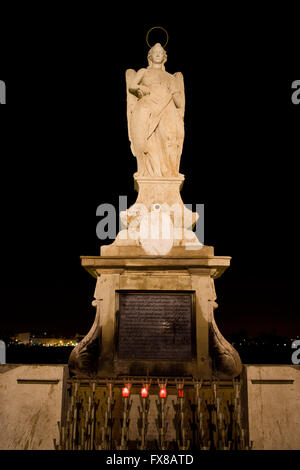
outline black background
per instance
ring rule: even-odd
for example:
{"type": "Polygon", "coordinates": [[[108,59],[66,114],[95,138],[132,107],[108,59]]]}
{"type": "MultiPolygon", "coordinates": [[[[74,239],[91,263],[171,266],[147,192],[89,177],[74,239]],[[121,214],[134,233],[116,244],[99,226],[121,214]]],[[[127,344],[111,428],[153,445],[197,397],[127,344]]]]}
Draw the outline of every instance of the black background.
{"type": "MultiPolygon", "coordinates": [[[[292,82],[297,79],[296,22],[292,11],[283,17],[235,8],[234,14],[224,7],[209,12],[189,10],[185,16],[174,7],[173,16],[156,13],[154,6],[136,20],[133,16],[134,6],[106,14],[91,7],[71,6],[65,9],[54,5],[42,11],[37,6],[11,15],[8,29],[3,30],[0,75],[7,85],[7,106],[1,109],[1,280],[0,290],[1,329],[17,331],[45,331],[65,334],[86,333],[94,320],[94,309],[91,305],[95,281],[80,265],[80,255],[99,255],[101,242],[96,235],[96,208],[102,203],[118,204],[118,195],[128,195],[128,206],[136,200],[132,176],[136,169],[136,162],[130,151],[127,132],[125,78],[125,69],[146,67],[148,47],[144,39],[149,28],[161,24],[169,33],[167,72],[183,72],[186,92],[185,139],[180,171],[186,178],[182,193],[184,203],[205,203],[205,244],[214,246],[216,255],[232,256],[232,265],[216,283],[219,307],[216,312],[217,324],[225,335],[245,329],[251,335],[264,331],[293,336],[300,335],[299,309],[297,300],[299,276],[298,197],[299,119],[300,107],[291,103],[292,82]]],[[[153,42],[165,40],[158,32],[148,38],[153,42]]]]}

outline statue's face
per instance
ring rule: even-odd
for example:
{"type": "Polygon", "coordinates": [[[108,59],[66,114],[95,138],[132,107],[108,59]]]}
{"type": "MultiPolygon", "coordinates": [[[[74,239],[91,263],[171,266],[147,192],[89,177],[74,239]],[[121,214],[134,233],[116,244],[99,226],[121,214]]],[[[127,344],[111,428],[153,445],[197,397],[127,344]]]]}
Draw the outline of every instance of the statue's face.
{"type": "Polygon", "coordinates": [[[164,50],[160,44],[156,44],[152,49],[151,54],[151,59],[153,63],[161,64],[163,62],[164,58],[164,50]]]}

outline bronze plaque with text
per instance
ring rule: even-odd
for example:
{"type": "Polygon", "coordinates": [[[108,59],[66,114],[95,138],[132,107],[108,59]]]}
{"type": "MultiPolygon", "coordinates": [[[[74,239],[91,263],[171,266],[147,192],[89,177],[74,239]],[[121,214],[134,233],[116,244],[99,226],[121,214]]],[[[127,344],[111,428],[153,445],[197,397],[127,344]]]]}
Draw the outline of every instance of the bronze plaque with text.
{"type": "Polygon", "coordinates": [[[175,292],[169,293],[155,292],[145,293],[128,292],[124,293],[119,293],[119,309],[117,350],[119,359],[133,359],[150,360],[161,359],[178,361],[188,361],[192,360],[194,355],[193,334],[193,309],[192,305],[193,301],[191,293],[179,293],[175,292]]]}

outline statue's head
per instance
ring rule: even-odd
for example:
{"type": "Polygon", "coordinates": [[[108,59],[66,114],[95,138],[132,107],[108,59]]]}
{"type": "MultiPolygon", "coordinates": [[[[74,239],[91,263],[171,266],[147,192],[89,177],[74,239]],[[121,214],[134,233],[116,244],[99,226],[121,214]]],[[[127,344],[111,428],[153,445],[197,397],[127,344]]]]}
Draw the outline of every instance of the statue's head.
{"type": "Polygon", "coordinates": [[[157,43],[149,50],[148,57],[149,66],[151,67],[153,63],[157,64],[161,64],[162,68],[164,68],[164,64],[167,60],[167,56],[166,52],[159,42],[157,43]]]}

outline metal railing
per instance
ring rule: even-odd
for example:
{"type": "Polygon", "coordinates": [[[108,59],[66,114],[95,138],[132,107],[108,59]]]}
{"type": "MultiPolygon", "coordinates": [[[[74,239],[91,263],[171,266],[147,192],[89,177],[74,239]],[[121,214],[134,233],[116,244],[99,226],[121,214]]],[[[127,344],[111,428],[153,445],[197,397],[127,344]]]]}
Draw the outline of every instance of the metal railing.
{"type": "Polygon", "coordinates": [[[58,422],[59,434],[58,442],[54,439],[55,450],[144,450],[148,449],[171,450],[251,450],[252,444],[248,438],[248,427],[244,416],[241,395],[241,380],[236,380],[227,382],[194,380],[190,378],[151,378],[128,378],[91,380],[76,378],[68,381],[68,406],[62,422],[58,422]],[[149,434],[149,424],[152,430],[149,434]]]}

